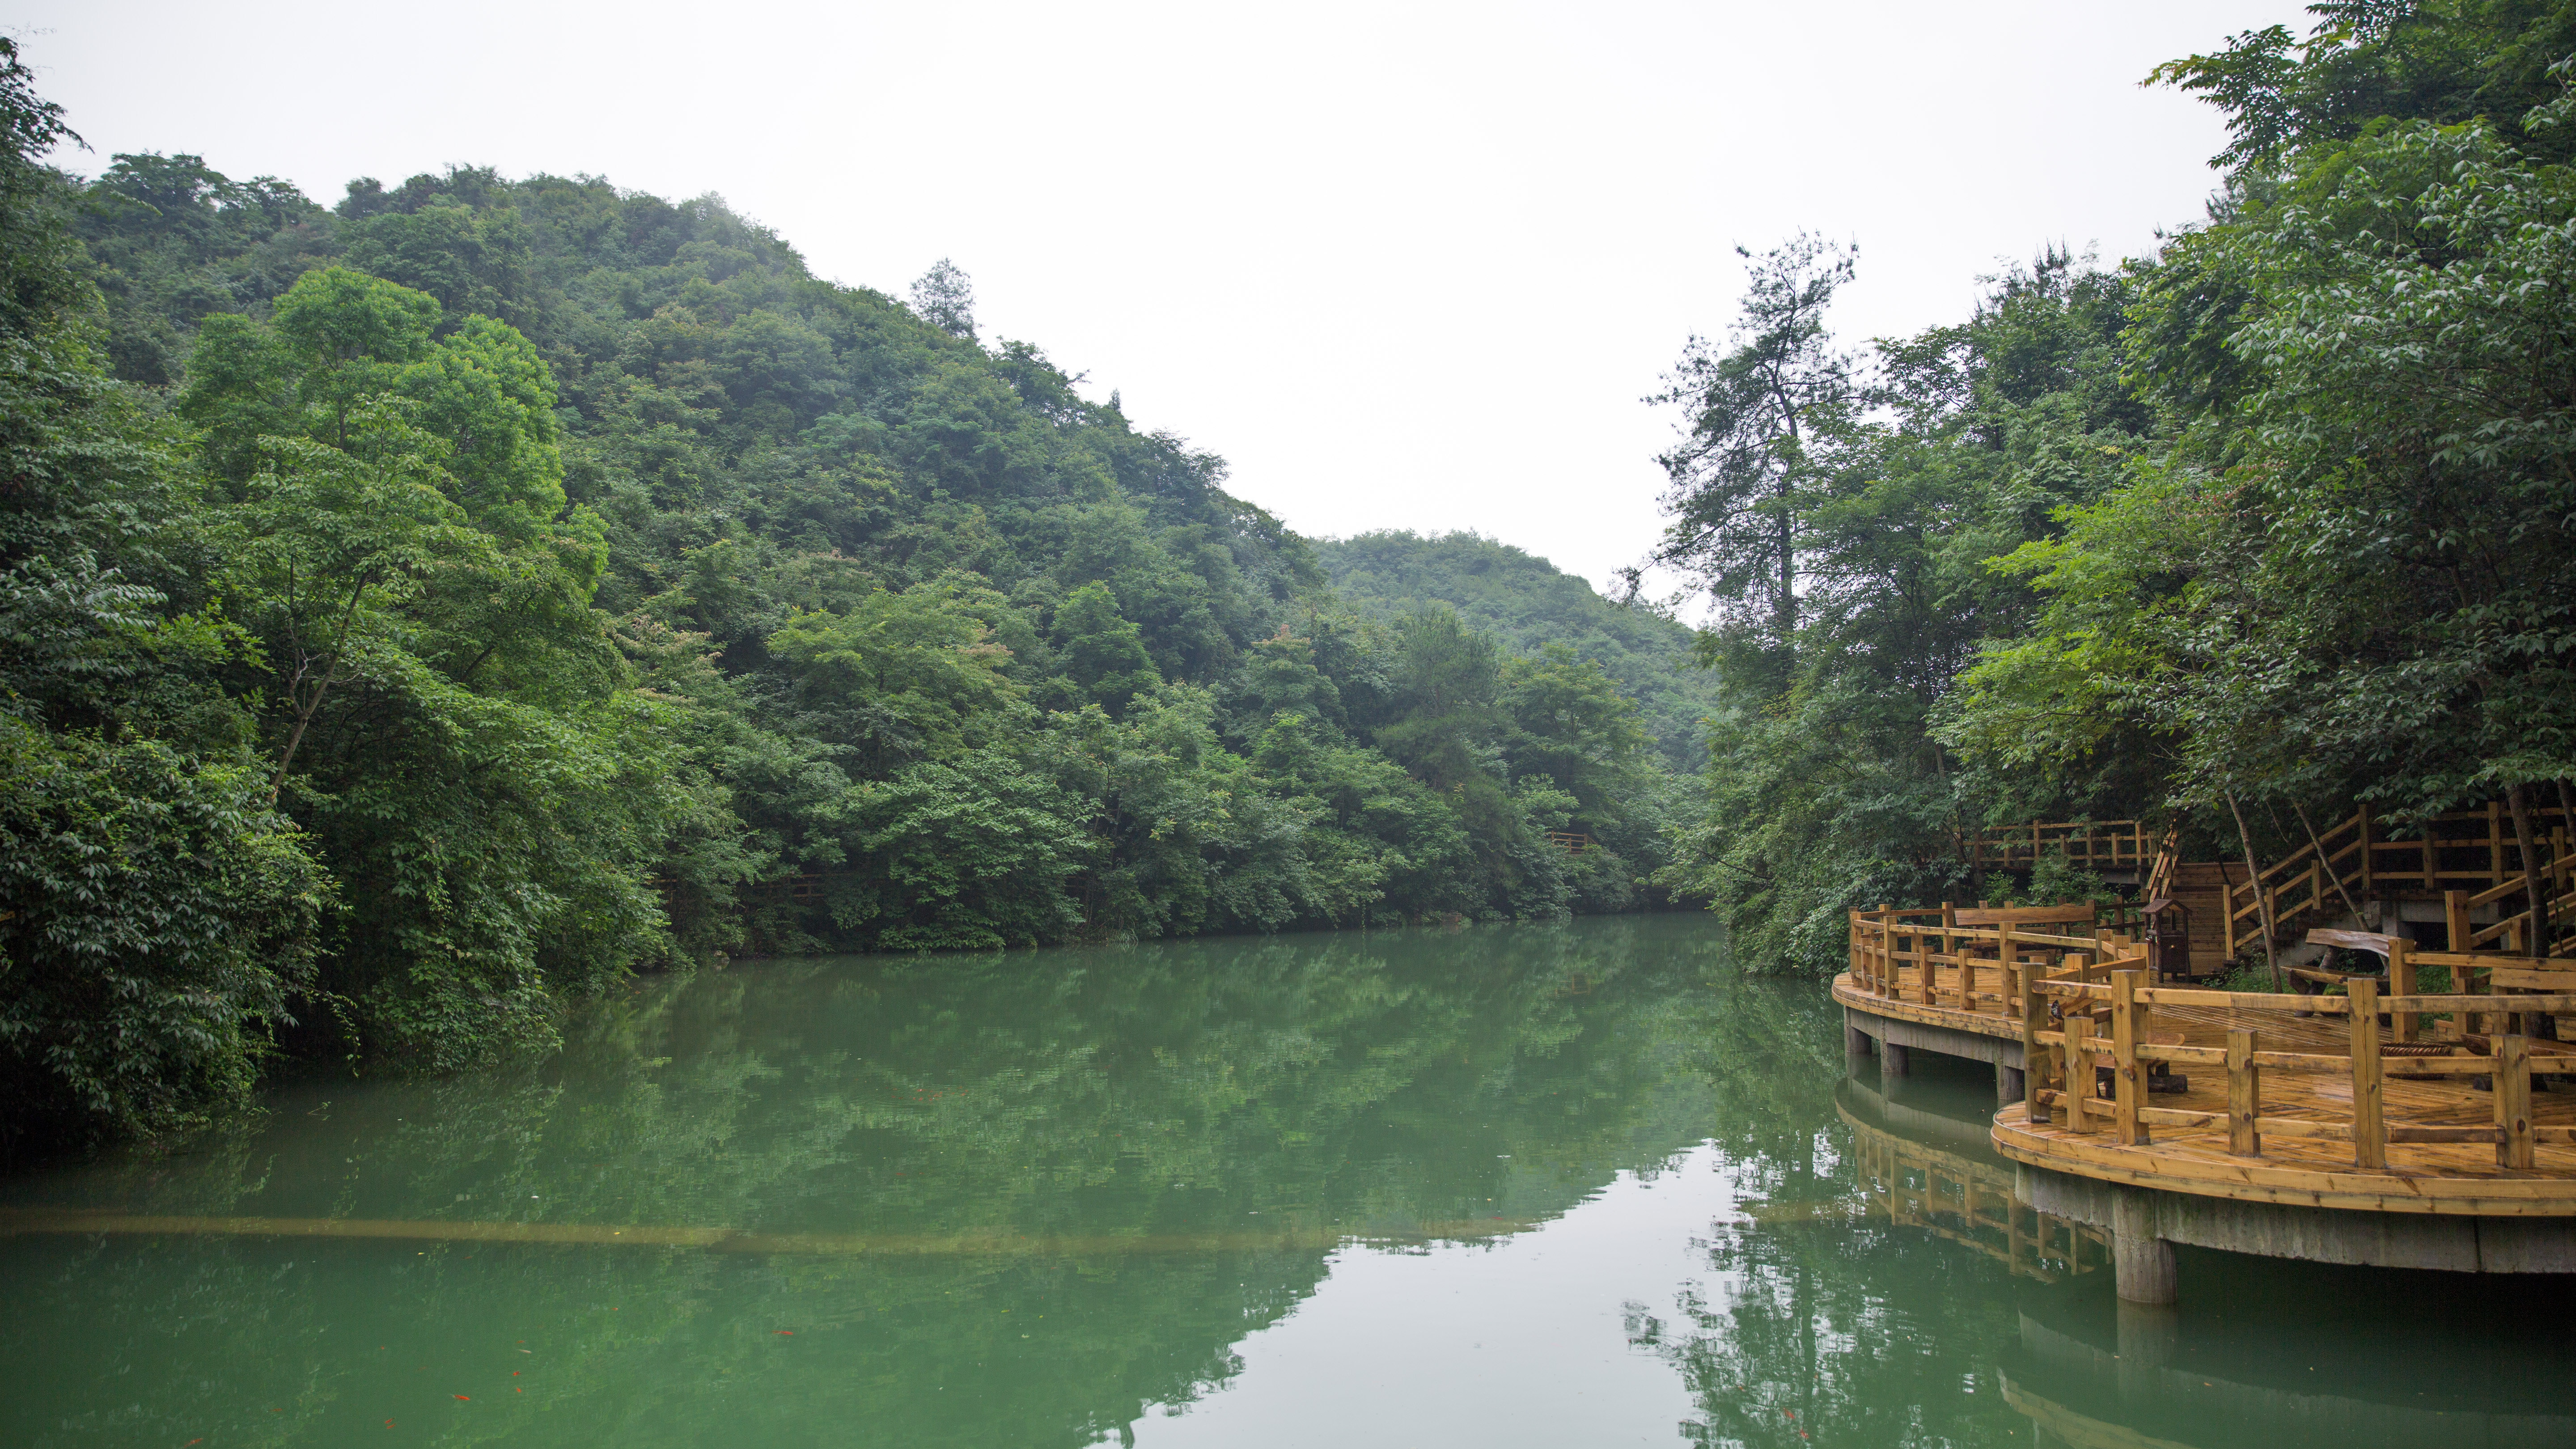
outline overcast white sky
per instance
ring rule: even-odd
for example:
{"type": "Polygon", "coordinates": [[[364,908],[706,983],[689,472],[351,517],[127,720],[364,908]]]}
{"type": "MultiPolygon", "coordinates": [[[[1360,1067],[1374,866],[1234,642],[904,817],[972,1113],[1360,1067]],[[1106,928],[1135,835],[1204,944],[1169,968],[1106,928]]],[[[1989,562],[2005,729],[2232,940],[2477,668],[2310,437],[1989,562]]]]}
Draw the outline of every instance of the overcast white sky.
{"type": "Polygon", "coordinates": [[[93,174],[117,151],[195,151],[227,174],[285,176],[327,204],[362,173],[390,182],[453,162],[586,174],[675,198],[713,191],[785,235],[822,275],[895,293],[943,254],[973,274],[984,337],[1028,338],[1144,426],[1173,429],[1232,461],[1232,487],[1310,534],[1474,528],[1599,581],[1652,546],[1672,412],[1640,403],[1693,331],[1723,333],[1743,281],[1734,243],[1761,249],[1802,226],[1859,244],[1860,276],[1839,313],[1846,338],[1900,334],[1963,316],[1983,274],[2056,240],[2117,260],[2199,213],[2222,130],[2204,105],[2135,84],[2154,63],[2302,13],[2280,0],[1707,3],[1250,5],[449,3],[432,6],[40,0],[0,14],[94,153],[64,161],[93,174]]]}

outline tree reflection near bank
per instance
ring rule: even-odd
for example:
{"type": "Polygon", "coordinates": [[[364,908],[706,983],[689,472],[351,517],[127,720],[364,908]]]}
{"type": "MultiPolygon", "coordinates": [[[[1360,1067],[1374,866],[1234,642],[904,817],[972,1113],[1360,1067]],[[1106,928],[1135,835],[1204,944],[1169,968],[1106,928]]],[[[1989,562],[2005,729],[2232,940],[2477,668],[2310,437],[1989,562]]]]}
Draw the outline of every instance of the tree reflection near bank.
{"type": "Polygon", "coordinates": [[[1148,1406],[1187,1403],[1230,1380],[1236,1344],[1313,1293],[1339,1236],[1418,1238],[1547,1221],[1629,1169],[1650,1168],[1716,1131],[1775,1137],[1785,1082],[1728,1063],[1761,1041],[1723,1023],[1737,994],[1705,921],[1648,917],[1545,928],[1240,940],[1006,955],[785,962],[642,989],[575,1025],[561,1058],[514,1072],[435,1082],[304,1081],[274,1095],[264,1120],[171,1157],[28,1176],[8,1185],[12,1207],[102,1207],[166,1215],[720,1226],[770,1233],[989,1234],[1214,1245],[1200,1251],[812,1256],[520,1244],[27,1235],[0,1240],[0,1271],[18,1308],[0,1339],[26,1376],[0,1402],[0,1438],[14,1444],[182,1443],[214,1426],[265,1443],[343,1442],[357,1427],[524,1442],[799,1442],[826,1424],[864,1425],[863,1442],[1078,1444],[1116,1435],[1148,1406]]]}

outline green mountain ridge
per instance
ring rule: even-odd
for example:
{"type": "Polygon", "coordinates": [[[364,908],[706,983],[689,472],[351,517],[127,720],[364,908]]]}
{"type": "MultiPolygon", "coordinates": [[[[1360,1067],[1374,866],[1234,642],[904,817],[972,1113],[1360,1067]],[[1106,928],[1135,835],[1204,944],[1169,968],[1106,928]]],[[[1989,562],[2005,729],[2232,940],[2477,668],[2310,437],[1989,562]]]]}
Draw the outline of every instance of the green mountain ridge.
{"type": "Polygon", "coordinates": [[[0,438],[17,480],[0,503],[0,1011],[0,1122],[43,1138],[160,1128],[244,1097],[276,1052],[449,1067],[557,1042],[564,1010],[638,968],[788,950],[962,948],[1630,909],[1665,857],[1671,786],[1615,677],[1579,657],[1510,649],[1446,609],[1373,617],[1335,594],[1306,539],[1223,489],[1223,460],[1085,399],[1036,345],[978,335],[970,280],[943,261],[902,299],[814,278],[792,246],[710,198],[674,204],[602,181],[459,168],[390,186],[362,177],[330,208],[269,177],[238,183],[187,154],[122,154],[88,179],[36,163],[66,132],[0,41],[0,438]],[[1605,847],[1569,853],[1549,837],[1569,830],[1605,847]]]}
{"type": "Polygon", "coordinates": [[[1391,619],[1427,605],[1446,605],[1517,652],[1531,655],[1551,644],[1565,644],[1580,659],[1599,664],[1626,694],[1640,702],[1641,718],[1671,770],[1683,774],[1705,766],[1707,719],[1720,708],[1716,676],[1697,664],[1691,628],[1644,606],[1623,606],[1601,596],[1588,581],[1522,549],[1464,530],[1428,536],[1401,530],[1381,530],[1313,542],[1316,558],[1340,596],[1363,613],[1391,619]]]}

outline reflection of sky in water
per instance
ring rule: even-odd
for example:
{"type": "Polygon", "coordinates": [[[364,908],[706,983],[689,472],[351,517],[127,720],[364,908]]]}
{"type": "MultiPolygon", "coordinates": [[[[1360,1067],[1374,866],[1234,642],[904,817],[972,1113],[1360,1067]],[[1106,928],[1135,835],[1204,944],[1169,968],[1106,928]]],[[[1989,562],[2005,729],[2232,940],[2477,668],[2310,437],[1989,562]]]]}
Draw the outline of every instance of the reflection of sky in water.
{"type": "Polygon", "coordinates": [[[1292,1316],[1250,1336],[1236,1348],[1245,1366],[1232,1386],[1177,1417],[1150,1416],[1136,1428],[1139,1445],[1311,1446],[1317,1444],[1669,1444],[1694,1407],[1683,1384],[1659,1356],[1628,1341],[1628,1304],[1669,1301],[1676,1281],[1704,1271],[1705,1255],[1692,1248],[1729,1206],[1723,1159],[1713,1148],[1689,1152],[1648,1180],[1629,1173],[1540,1232],[1484,1246],[1444,1246],[1413,1254],[1349,1251],[1334,1255],[1328,1277],[1292,1316]]]}
{"type": "Polygon", "coordinates": [[[2532,1404],[2561,1358],[2562,1316],[2492,1284],[2185,1260],[2184,1314],[2156,1340],[2163,1378],[2138,1372],[2100,1275],[2042,1288],[1966,1243],[1874,1216],[1854,1168],[1878,1132],[1972,1148],[1993,1088],[1985,1072],[1918,1055],[1918,1075],[1882,1095],[1871,1069],[1844,1087],[1837,1020],[1817,986],[1731,977],[1709,921],[1684,915],[1539,927],[1254,939],[968,957],[780,962],[643,989],[583,1018],[560,1059],[461,1081],[312,1079],[280,1090],[266,1119],[172,1156],[19,1174],[0,1184],[6,1213],[88,1207],[184,1217],[396,1219],[414,1236],[331,1242],[179,1231],[0,1236],[0,1445],[493,1443],[519,1445],[1576,1444],[2029,1444],[2034,1403],[2073,1419],[2193,1443],[2289,1442],[2331,1417],[2349,1442],[2576,1442],[2528,1413],[2466,1420],[2431,1391],[2532,1404]],[[831,1252],[742,1252],[619,1241],[627,1226],[825,1235],[831,1252]],[[610,1233],[587,1244],[459,1240],[438,1234],[489,1223],[610,1233]],[[2394,1398],[2416,1437],[2381,1435],[2353,1404],[2394,1398]],[[2324,1372],[2369,1391],[2326,1400],[2287,1389],[2324,1372]],[[2393,1298],[2449,1335],[2431,1344],[2384,1313],[2393,1298]],[[2331,1402],[2336,1415],[2268,1419],[2248,1405],[2331,1402]]]}

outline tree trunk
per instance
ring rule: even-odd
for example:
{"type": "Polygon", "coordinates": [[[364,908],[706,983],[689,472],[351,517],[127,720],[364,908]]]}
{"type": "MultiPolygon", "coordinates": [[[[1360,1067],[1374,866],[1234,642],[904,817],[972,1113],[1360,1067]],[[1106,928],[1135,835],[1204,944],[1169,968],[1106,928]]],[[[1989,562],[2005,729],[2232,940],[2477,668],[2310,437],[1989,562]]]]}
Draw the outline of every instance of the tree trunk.
{"type": "Polygon", "coordinates": [[[2362,913],[2358,904],[2345,886],[2340,874],[2328,863],[2322,842],[2301,805],[2293,800],[2294,811],[2305,829],[2318,858],[2319,867],[2334,884],[2339,895],[2352,913],[2358,928],[2362,923],[2362,913]]]}
{"type": "MultiPolygon", "coordinates": [[[[2258,924],[2262,932],[2266,960],[2276,993],[2287,991],[2286,982],[2277,959],[2275,939],[2268,902],[2261,883],[2261,872],[2241,810],[2232,791],[2226,797],[2239,832],[2258,911],[2258,924]]],[[[2232,893],[2222,891],[2222,908],[2230,918],[2222,925],[2232,930],[2232,893]]]]}
{"type": "Polygon", "coordinates": [[[2514,823],[2522,870],[2529,924],[2525,942],[2527,954],[2537,960],[2548,955],[2548,910],[2541,893],[2538,855],[2530,827],[2526,787],[2518,782],[2509,788],[2507,797],[2514,823]]]}
{"type": "Polygon", "coordinates": [[[1776,496],[1782,509],[1777,523],[1780,579],[1780,594],[1777,617],[1783,650],[1793,649],[1797,619],[1797,605],[1794,593],[1794,528],[1790,513],[1791,487],[1788,475],[1784,473],[1776,496]]]}

